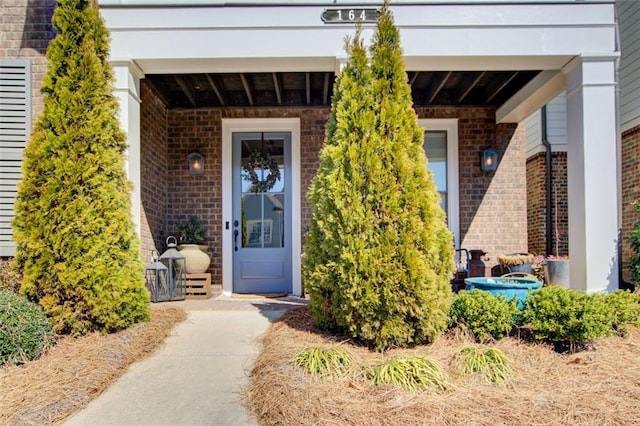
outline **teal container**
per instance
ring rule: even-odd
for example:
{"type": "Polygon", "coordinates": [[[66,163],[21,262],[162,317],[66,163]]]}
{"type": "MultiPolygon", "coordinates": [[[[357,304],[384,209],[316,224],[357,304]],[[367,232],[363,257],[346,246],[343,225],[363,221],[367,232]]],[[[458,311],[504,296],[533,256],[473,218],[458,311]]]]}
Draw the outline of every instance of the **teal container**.
{"type": "Polygon", "coordinates": [[[502,295],[507,299],[515,299],[517,303],[518,308],[522,309],[529,291],[536,291],[542,287],[542,282],[533,279],[517,277],[474,277],[465,279],[466,289],[468,291],[475,289],[486,291],[496,295],[502,295]]]}

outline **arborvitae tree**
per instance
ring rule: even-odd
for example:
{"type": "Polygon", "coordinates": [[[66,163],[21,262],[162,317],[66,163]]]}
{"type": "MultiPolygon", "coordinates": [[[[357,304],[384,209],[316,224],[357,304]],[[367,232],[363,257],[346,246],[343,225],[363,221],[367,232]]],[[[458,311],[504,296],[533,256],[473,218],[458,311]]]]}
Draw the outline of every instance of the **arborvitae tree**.
{"type": "Polygon", "coordinates": [[[369,67],[359,33],[347,45],[349,63],[336,83],[338,96],[332,103],[332,116],[336,123],[328,126],[319,169],[309,194],[313,212],[305,247],[303,277],[307,291],[311,298],[311,310],[321,326],[340,330],[376,349],[383,350],[393,347],[430,342],[446,328],[451,295],[449,281],[454,268],[452,236],[447,227],[434,181],[426,166],[427,162],[422,146],[423,135],[414,112],[397,30],[386,2],[379,19],[371,50],[372,59],[369,67]]]}
{"type": "Polygon", "coordinates": [[[150,314],[149,295],[144,286],[143,266],[139,256],[139,242],[131,219],[130,185],[126,177],[124,156],[126,141],[117,119],[118,103],[113,95],[112,70],[108,62],[109,36],[94,0],[59,0],[53,18],[53,24],[58,33],[47,49],[48,69],[43,82],[44,107],[25,151],[23,167],[15,206],[14,237],[17,244],[16,263],[23,276],[21,291],[39,303],[53,320],[55,332],[77,335],[96,330],[111,332],[148,319],[150,314]]]}

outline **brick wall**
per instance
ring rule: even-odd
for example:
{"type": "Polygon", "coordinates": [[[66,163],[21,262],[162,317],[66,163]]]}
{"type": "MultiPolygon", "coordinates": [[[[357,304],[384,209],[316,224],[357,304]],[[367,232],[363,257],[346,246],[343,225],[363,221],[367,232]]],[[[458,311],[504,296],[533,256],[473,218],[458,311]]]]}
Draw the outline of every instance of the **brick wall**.
{"type": "Polygon", "coordinates": [[[56,5],[56,0],[0,0],[0,22],[2,30],[0,32],[0,58],[21,59],[30,59],[32,75],[31,81],[32,99],[32,116],[34,123],[43,106],[43,100],[40,90],[47,65],[45,54],[49,41],[56,35],[50,20],[56,5]]]}
{"type": "Polygon", "coordinates": [[[495,108],[463,108],[441,107],[439,108],[419,108],[417,112],[420,118],[459,118],[459,177],[460,211],[460,234],[461,246],[470,249],[481,249],[487,252],[488,265],[495,264],[498,254],[527,251],[527,215],[525,156],[525,133],[523,125],[495,124],[495,108]],[[499,153],[499,169],[493,173],[481,172],[480,161],[482,151],[488,147],[495,148],[499,153]]]}
{"type": "MultiPolygon", "coordinates": [[[[175,233],[176,224],[187,219],[190,214],[198,215],[208,229],[209,252],[212,258],[211,270],[214,280],[220,282],[222,274],[221,267],[222,250],[221,243],[222,225],[221,186],[221,118],[264,118],[301,117],[301,212],[302,234],[306,229],[311,213],[305,194],[318,167],[318,154],[324,139],[325,125],[329,115],[329,108],[228,108],[224,109],[168,110],[167,204],[166,229],[169,234],[175,233]],[[205,174],[201,176],[188,176],[186,156],[195,149],[205,156],[205,174]]],[[[444,108],[424,108],[417,111],[421,118],[459,118],[460,200],[461,241],[464,247],[485,249],[494,262],[499,253],[527,250],[526,181],[524,151],[524,129],[518,125],[495,125],[495,110],[491,108],[444,108]],[[485,147],[495,147],[500,153],[500,163],[497,173],[484,173],[480,171],[480,154],[485,147]]]]}
{"type": "Polygon", "coordinates": [[[222,109],[173,110],[168,114],[168,187],[167,232],[175,234],[176,224],[186,220],[191,215],[197,215],[208,229],[208,250],[212,260],[210,269],[214,282],[221,282],[222,274],[221,266],[222,260],[222,188],[221,184],[222,176],[222,118],[270,118],[299,117],[301,126],[301,153],[302,229],[298,232],[304,232],[310,216],[310,209],[305,195],[318,166],[318,153],[324,139],[324,127],[329,115],[329,108],[228,108],[222,109]],[[199,151],[205,156],[205,173],[201,176],[188,176],[186,157],[191,151],[199,151]]]}
{"type": "Polygon", "coordinates": [[[625,279],[629,279],[628,268],[626,264],[633,253],[629,245],[628,240],[629,236],[633,229],[634,223],[639,216],[633,207],[633,203],[640,200],[640,126],[635,127],[622,133],[622,217],[622,247],[624,274],[625,279]]]}
{"type": "Polygon", "coordinates": [[[165,242],[167,235],[168,154],[168,109],[150,84],[142,79],[141,84],[141,103],[140,107],[141,125],[141,194],[142,208],[140,221],[141,225],[141,248],[142,258],[146,264],[151,261],[151,253],[154,249],[161,253],[166,249],[165,242]]]}
{"type": "Polygon", "coordinates": [[[546,242],[547,236],[546,223],[547,211],[546,188],[546,166],[545,153],[539,153],[527,159],[527,192],[529,243],[529,251],[533,253],[544,254],[568,255],[568,203],[567,180],[567,152],[553,152],[552,157],[552,232],[552,253],[546,253],[546,242]],[[556,218],[557,220],[557,236],[556,233],[556,218]]]}

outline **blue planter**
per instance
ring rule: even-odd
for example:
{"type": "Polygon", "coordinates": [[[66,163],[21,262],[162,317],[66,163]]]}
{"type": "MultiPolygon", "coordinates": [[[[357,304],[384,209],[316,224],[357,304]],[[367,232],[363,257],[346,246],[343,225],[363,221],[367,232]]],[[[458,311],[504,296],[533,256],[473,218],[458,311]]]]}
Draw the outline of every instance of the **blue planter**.
{"type": "Polygon", "coordinates": [[[465,289],[469,291],[475,289],[486,291],[496,295],[500,294],[509,299],[516,299],[518,308],[522,309],[526,298],[529,291],[535,291],[542,287],[542,282],[533,279],[516,277],[475,277],[465,279],[465,289]]]}

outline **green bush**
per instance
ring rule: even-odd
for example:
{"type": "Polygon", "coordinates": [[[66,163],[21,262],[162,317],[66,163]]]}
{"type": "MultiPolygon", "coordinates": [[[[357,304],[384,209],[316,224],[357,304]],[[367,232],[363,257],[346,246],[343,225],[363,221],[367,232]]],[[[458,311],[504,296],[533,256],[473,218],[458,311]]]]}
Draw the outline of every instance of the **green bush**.
{"type": "Polygon", "coordinates": [[[453,360],[454,369],[462,376],[468,376],[477,375],[487,382],[501,384],[514,374],[513,370],[507,357],[503,352],[495,348],[484,349],[470,346],[462,349],[457,353],[453,360]]]}
{"type": "Polygon", "coordinates": [[[500,339],[509,333],[515,324],[515,318],[519,313],[515,300],[508,300],[501,295],[494,295],[485,291],[476,289],[469,291],[461,291],[455,298],[450,309],[450,327],[457,327],[471,331],[478,341],[484,341],[492,339],[500,339]]]}
{"type": "Polygon", "coordinates": [[[0,288],[0,365],[8,363],[17,364],[36,359],[53,343],[53,337],[51,324],[40,307],[36,304],[27,300],[24,296],[19,295],[10,290],[0,288]]]}
{"type": "Polygon", "coordinates": [[[341,348],[335,347],[330,349],[314,348],[309,348],[302,351],[296,355],[293,361],[294,365],[301,367],[306,374],[318,375],[322,377],[339,377],[343,375],[350,369],[354,362],[353,358],[349,352],[341,348]]]}
{"type": "Polygon", "coordinates": [[[347,42],[348,62],[337,81],[318,172],[308,194],[312,210],[304,251],[303,276],[306,291],[310,297],[310,310],[321,327],[341,330],[351,337],[379,350],[430,342],[446,329],[451,296],[450,281],[454,268],[452,239],[433,178],[427,168],[423,145],[424,134],[417,121],[400,47],[399,34],[386,1],[380,14],[372,45],[370,63],[358,31],[355,38],[347,42]]]}
{"type": "Polygon", "coordinates": [[[417,392],[426,390],[429,388],[435,388],[441,390],[445,390],[451,386],[447,380],[444,371],[435,360],[421,356],[399,356],[379,364],[365,368],[365,375],[373,384],[378,386],[385,385],[393,385],[409,391],[417,392]]]}
{"type": "Polygon", "coordinates": [[[522,322],[531,326],[536,338],[556,343],[565,342],[572,345],[585,343],[594,339],[613,334],[614,310],[609,301],[608,296],[600,294],[589,294],[564,288],[559,286],[547,286],[532,294],[527,298],[522,315],[522,322]]]}
{"type": "Polygon", "coordinates": [[[614,316],[612,325],[615,330],[621,333],[627,331],[629,325],[640,326],[640,295],[636,293],[632,293],[627,291],[619,290],[611,294],[607,295],[607,303],[612,307],[614,316]]]}
{"type": "Polygon", "coordinates": [[[15,202],[14,237],[16,244],[16,263],[23,277],[21,291],[40,304],[52,321],[55,332],[79,335],[94,330],[112,332],[150,318],[149,294],[144,285],[144,266],[140,258],[139,243],[131,215],[130,185],[125,168],[126,138],[118,121],[118,102],[113,93],[113,73],[109,60],[109,35],[94,0],[58,0],[52,20],[57,35],[49,44],[46,54],[48,65],[42,84],[43,110],[33,128],[30,139],[25,149],[22,173],[15,202]]]}

